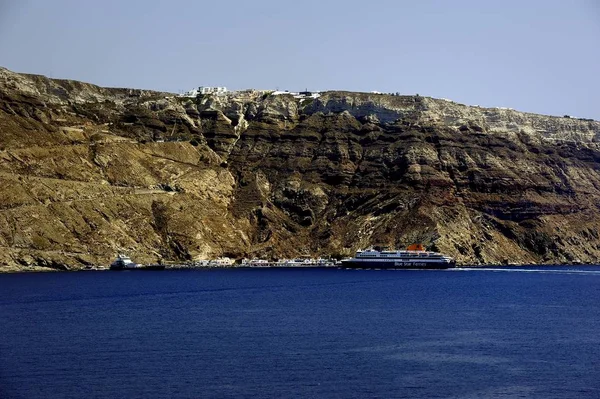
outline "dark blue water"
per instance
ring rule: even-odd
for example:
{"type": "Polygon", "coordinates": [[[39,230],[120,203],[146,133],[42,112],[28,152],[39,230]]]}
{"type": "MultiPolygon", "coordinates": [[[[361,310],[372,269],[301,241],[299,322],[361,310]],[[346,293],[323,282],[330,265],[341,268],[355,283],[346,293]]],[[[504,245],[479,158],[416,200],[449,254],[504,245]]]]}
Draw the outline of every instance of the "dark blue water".
{"type": "Polygon", "coordinates": [[[236,270],[136,272],[96,272],[0,275],[0,398],[116,398],[305,397],[366,398],[600,398],[600,267],[584,267],[577,269],[542,270],[360,271],[332,270],[236,270]]]}

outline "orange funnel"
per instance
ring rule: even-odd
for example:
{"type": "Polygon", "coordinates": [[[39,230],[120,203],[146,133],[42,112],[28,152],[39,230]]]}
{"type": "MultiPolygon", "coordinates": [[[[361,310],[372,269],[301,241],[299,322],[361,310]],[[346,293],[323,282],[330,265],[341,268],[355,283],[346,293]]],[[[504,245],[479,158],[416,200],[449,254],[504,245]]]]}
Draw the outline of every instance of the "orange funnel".
{"type": "Polygon", "coordinates": [[[407,249],[410,251],[425,251],[425,249],[423,245],[421,244],[410,244],[407,249]]]}

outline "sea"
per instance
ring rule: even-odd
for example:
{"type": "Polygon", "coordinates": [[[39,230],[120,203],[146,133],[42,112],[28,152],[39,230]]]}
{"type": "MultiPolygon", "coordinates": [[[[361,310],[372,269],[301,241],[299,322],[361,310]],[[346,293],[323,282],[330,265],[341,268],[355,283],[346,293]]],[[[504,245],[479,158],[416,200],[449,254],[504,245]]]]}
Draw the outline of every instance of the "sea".
{"type": "Polygon", "coordinates": [[[450,398],[600,398],[600,266],[551,266],[436,270],[249,269],[30,273],[0,275],[0,398],[450,398]]]}

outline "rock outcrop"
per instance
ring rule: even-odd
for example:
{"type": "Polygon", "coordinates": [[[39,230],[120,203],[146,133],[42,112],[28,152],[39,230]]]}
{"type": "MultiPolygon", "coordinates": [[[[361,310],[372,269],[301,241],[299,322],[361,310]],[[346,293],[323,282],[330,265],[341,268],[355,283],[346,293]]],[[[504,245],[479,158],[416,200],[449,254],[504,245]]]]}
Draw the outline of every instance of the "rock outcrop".
{"type": "Polygon", "coordinates": [[[89,264],[108,264],[118,251],[127,251],[136,261],[183,260],[222,256],[289,257],[299,255],[349,255],[358,248],[376,244],[400,247],[416,242],[451,255],[464,264],[597,262],[600,257],[600,149],[600,122],[529,114],[507,109],[473,107],[426,97],[326,91],[316,100],[252,91],[191,99],[153,91],[103,88],[85,83],[0,71],[0,238],[0,270],[77,269],[89,264]]]}

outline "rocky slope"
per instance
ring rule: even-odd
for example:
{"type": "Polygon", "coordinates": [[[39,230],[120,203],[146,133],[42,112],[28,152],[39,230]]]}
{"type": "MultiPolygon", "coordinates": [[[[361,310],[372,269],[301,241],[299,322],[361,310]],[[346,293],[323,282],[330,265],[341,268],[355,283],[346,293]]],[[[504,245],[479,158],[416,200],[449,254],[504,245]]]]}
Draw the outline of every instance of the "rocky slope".
{"type": "Polygon", "coordinates": [[[354,249],[375,244],[401,247],[416,241],[456,257],[460,263],[596,262],[600,257],[600,150],[600,122],[529,114],[507,109],[485,109],[424,97],[327,91],[318,99],[297,100],[290,96],[248,91],[226,96],[185,99],[166,93],[127,89],[107,89],[85,83],[19,74],[0,68],[0,247],[0,270],[77,269],[89,264],[108,264],[118,251],[125,251],[142,263],[159,259],[184,260],[223,256],[287,257],[296,255],[351,254],[354,249]]]}

